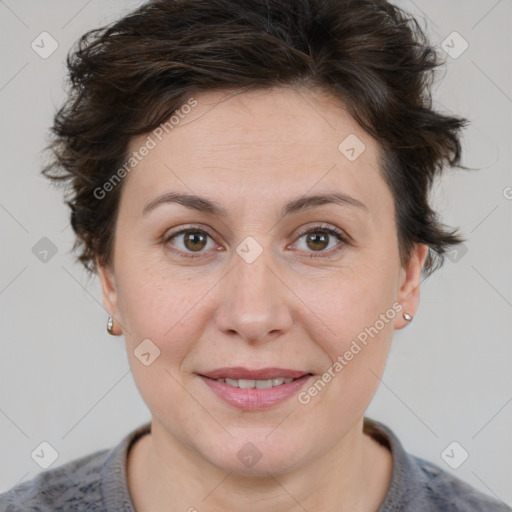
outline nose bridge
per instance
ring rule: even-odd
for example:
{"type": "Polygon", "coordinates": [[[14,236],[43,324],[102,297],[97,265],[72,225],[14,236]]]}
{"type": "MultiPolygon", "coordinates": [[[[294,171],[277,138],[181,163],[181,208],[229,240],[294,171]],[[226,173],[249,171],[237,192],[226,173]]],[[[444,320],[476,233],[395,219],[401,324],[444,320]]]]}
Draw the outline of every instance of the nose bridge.
{"type": "Polygon", "coordinates": [[[224,290],[222,302],[218,307],[216,318],[219,330],[232,335],[236,333],[242,338],[248,341],[254,342],[266,340],[288,330],[291,326],[291,315],[287,301],[285,287],[272,271],[272,256],[270,250],[266,249],[251,262],[251,258],[244,259],[243,242],[238,249],[240,255],[235,255],[234,267],[229,274],[224,284],[224,290]]]}

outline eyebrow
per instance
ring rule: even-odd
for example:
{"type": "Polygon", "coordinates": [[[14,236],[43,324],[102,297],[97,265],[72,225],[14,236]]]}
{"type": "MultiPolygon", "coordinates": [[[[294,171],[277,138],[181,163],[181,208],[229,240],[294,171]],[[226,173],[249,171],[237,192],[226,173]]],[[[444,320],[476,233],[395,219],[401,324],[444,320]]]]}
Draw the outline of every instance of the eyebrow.
{"type": "MultiPolygon", "coordinates": [[[[340,192],[333,192],[299,197],[286,203],[281,210],[281,218],[293,214],[309,210],[316,207],[328,204],[336,204],[344,206],[350,206],[358,208],[362,210],[368,211],[367,206],[359,200],[340,192]]],[[[224,207],[209,199],[195,195],[174,192],[170,192],[157,197],[145,205],[141,215],[145,215],[160,205],[170,203],[177,203],[190,209],[214,215],[226,217],[229,213],[224,207]]]]}

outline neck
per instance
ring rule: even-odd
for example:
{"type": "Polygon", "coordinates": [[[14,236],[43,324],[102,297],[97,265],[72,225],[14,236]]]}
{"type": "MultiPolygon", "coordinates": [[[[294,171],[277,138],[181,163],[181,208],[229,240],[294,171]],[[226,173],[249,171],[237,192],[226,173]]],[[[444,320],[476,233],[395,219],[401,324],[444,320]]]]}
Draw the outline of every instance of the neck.
{"type": "Polygon", "coordinates": [[[322,456],[285,473],[255,477],[223,471],[170,437],[168,433],[158,422],[153,421],[151,435],[143,436],[130,450],[128,458],[128,486],[137,512],[160,510],[200,512],[223,510],[253,512],[264,510],[271,512],[283,512],[305,510],[312,512],[360,512],[377,510],[384,499],[389,486],[392,468],[392,460],[390,451],[362,432],[362,420],[331,450],[322,456]]]}

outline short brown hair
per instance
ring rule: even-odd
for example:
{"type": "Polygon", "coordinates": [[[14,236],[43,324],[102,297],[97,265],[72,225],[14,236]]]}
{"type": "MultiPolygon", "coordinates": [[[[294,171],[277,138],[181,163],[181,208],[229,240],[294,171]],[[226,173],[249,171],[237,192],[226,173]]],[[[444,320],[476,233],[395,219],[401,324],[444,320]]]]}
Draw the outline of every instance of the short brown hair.
{"type": "Polygon", "coordinates": [[[67,185],[67,203],[71,209],[71,224],[76,236],[73,250],[81,249],[78,259],[91,274],[97,271],[95,258],[107,266],[111,263],[114,233],[122,183],[101,200],[94,194],[125,161],[129,142],[134,136],[149,133],[168,118],[195,93],[208,90],[254,87],[299,86],[319,88],[340,100],[359,124],[378,141],[382,156],[382,173],[394,197],[401,262],[407,263],[415,243],[426,243],[430,250],[423,270],[427,276],[442,265],[447,247],[465,240],[442,224],[429,204],[428,196],[435,178],[446,165],[459,166],[461,153],[459,132],[468,120],[436,112],[432,107],[431,88],[435,70],[443,63],[415,19],[386,0],[152,0],[113,24],[85,33],[67,59],[70,83],[69,95],[64,105],[55,115],[50,146],[52,159],[42,172],[50,179],[67,185]]]}

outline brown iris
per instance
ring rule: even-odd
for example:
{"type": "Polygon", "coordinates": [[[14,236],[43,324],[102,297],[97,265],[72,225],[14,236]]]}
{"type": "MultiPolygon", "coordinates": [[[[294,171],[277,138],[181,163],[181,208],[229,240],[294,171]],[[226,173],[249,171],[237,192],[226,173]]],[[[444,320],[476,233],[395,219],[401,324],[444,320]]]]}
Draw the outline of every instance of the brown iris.
{"type": "Polygon", "coordinates": [[[198,251],[202,250],[205,246],[207,241],[207,236],[204,232],[198,231],[189,231],[184,234],[184,243],[187,248],[191,251],[198,251]]]}
{"type": "Polygon", "coordinates": [[[311,249],[317,250],[321,250],[325,249],[328,245],[329,237],[330,236],[327,232],[323,231],[316,231],[308,234],[306,240],[307,245],[311,249]]]}

